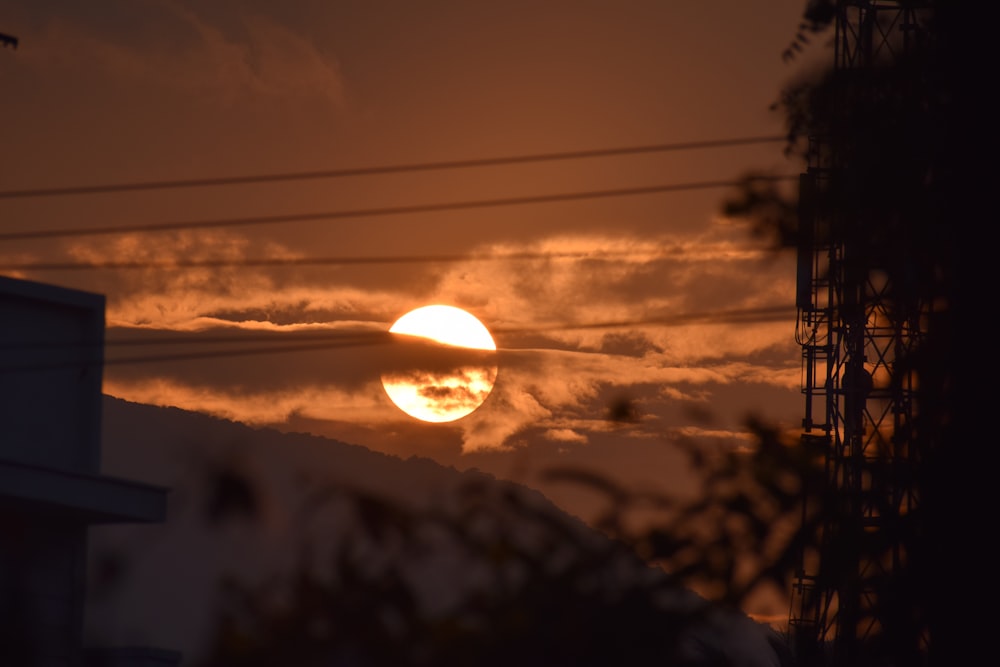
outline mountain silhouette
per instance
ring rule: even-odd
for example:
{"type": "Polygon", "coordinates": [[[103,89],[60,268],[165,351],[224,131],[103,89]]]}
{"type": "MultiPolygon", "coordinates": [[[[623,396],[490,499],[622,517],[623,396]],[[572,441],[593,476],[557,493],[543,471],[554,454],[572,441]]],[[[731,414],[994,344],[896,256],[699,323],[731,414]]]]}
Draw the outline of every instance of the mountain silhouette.
{"type": "MultiPolygon", "coordinates": [[[[531,605],[552,606],[552,600],[530,601],[542,591],[537,582],[572,575],[595,584],[581,599],[622,599],[625,592],[649,589],[664,598],[663,607],[680,620],[676,643],[690,664],[780,665],[780,643],[773,631],[735,610],[716,608],[531,489],[475,470],[461,471],[424,458],[405,459],[323,437],[258,428],[189,411],[138,404],[105,395],[102,419],[102,473],[169,488],[168,518],[164,524],[96,526],[90,529],[86,621],[88,640],[95,645],[159,647],[182,652],[184,667],[205,664],[206,656],[219,651],[220,629],[231,616],[234,590],[242,591],[245,609],[253,609],[259,627],[274,620],[249,593],[292,580],[300,582],[307,561],[321,572],[339,556],[350,555],[354,576],[367,577],[368,604],[378,603],[380,577],[401,582],[418,618],[442,618],[474,600],[498,599],[497,585],[521,613],[532,613],[531,605]],[[533,567],[544,576],[532,579],[533,567]]],[[[549,621],[536,620],[529,631],[557,642],[560,630],[540,627],[549,621]]],[[[279,647],[260,630],[256,641],[279,647]]],[[[588,627],[569,628],[586,641],[588,627]]],[[[268,664],[232,659],[225,664],[268,664]]],[[[654,631],[669,636],[669,624],[654,631]]],[[[318,587],[323,575],[308,580],[318,587]]],[[[303,628],[310,612],[301,611],[303,628]]]]}

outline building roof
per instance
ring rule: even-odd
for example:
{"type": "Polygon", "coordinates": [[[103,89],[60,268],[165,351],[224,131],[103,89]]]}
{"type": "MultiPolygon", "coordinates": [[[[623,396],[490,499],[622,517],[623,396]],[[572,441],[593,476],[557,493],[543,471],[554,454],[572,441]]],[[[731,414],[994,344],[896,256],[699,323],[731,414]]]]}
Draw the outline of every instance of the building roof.
{"type": "Polygon", "coordinates": [[[7,460],[0,460],[0,506],[14,507],[27,512],[43,514],[55,514],[84,523],[161,522],[165,520],[168,490],[161,487],[104,475],[95,475],[38,466],[7,460]]]}

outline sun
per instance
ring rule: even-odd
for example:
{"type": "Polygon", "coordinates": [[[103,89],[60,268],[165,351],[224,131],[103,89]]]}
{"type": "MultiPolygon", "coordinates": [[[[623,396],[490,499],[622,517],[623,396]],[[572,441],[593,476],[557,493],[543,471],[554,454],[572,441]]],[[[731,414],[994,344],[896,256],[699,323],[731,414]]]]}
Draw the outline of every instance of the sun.
{"type": "Polygon", "coordinates": [[[497,377],[496,347],[493,337],[483,323],[468,311],[452,306],[435,304],[417,308],[400,317],[389,329],[390,333],[414,337],[401,340],[403,344],[409,343],[406,353],[401,354],[393,368],[382,372],[382,384],[391,401],[405,413],[422,421],[439,423],[455,421],[475,411],[491,393],[497,377]]]}

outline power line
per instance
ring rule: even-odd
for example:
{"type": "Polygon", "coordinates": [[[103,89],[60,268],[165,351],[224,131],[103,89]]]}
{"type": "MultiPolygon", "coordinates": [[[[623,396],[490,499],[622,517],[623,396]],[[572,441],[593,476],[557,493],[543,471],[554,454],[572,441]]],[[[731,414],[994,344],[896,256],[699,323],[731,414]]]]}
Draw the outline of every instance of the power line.
{"type": "MultiPolygon", "coordinates": [[[[242,226],[385,216],[473,209],[573,201],[731,187],[742,185],[746,181],[703,181],[697,182],[602,190],[596,190],[480,200],[473,200],[376,208],[290,214],[155,223],[142,225],[107,226],[76,229],[57,229],[0,233],[0,241],[87,236],[136,232],[152,232],[242,226]]],[[[783,181],[797,179],[798,175],[779,175],[775,176],[755,176],[750,180],[765,181],[783,181]]]]}
{"type": "Polygon", "coordinates": [[[24,189],[0,191],[0,199],[12,199],[174,189],[207,187],[304,180],[311,180],[398,173],[497,166],[528,163],[617,156],[622,155],[704,149],[787,141],[787,136],[758,136],[724,139],[644,145],[612,148],[533,154],[487,158],[387,165],[381,166],[278,173],[225,177],[118,183],[111,184],[24,189]]]}
{"type": "Polygon", "coordinates": [[[556,331],[587,330],[650,326],[677,326],[700,323],[709,324],[730,324],[786,321],[796,313],[794,306],[780,305],[753,308],[687,313],[651,318],[644,318],[633,320],[619,320],[584,323],[557,324],[539,327],[511,328],[499,328],[490,331],[496,336],[505,335],[540,333],[556,331]]]}
{"type": "MultiPolygon", "coordinates": [[[[782,305],[772,305],[752,308],[683,313],[630,320],[611,320],[577,323],[558,323],[527,327],[489,328],[493,336],[516,335],[562,331],[661,325],[674,326],[697,323],[743,323],[785,321],[795,312],[794,306],[782,305]]],[[[269,332],[265,334],[249,334],[241,336],[212,336],[195,339],[190,336],[142,338],[110,338],[103,342],[109,346],[125,345],[123,346],[198,343],[230,344],[241,342],[258,342],[273,341],[283,333],[269,332]]],[[[334,341],[357,340],[359,344],[364,344],[365,337],[380,337],[386,335],[384,331],[369,330],[346,332],[295,332],[296,338],[301,341],[334,341]]]]}
{"type": "MultiPolygon", "coordinates": [[[[0,350],[29,351],[73,351],[84,352],[119,346],[125,347],[165,345],[185,345],[269,343],[261,346],[144,355],[107,359],[100,357],[68,361],[61,360],[0,367],[0,372],[20,372],[42,370],[54,370],[101,365],[120,365],[216,358],[369,346],[389,344],[401,336],[387,331],[361,331],[357,332],[313,333],[295,333],[296,343],[277,339],[285,334],[273,333],[262,335],[192,337],[114,338],[89,344],[84,343],[70,344],[63,342],[11,342],[0,346],[0,350]]],[[[495,337],[579,330],[591,330],[651,326],[679,326],[698,323],[713,324],[741,324],[786,321],[794,311],[793,306],[768,306],[764,307],[680,314],[663,317],[581,323],[565,323],[531,327],[498,328],[490,330],[495,337]]]]}
{"type": "Polygon", "coordinates": [[[30,363],[12,366],[0,367],[0,372],[20,372],[46,370],[59,370],[89,366],[106,366],[204,359],[239,356],[253,356],[269,354],[379,345],[389,343],[388,332],[378,337],[373,336],[367,339],[332,340],[324,342],[276,345],[219,350],[172,353],[107,359],[97,358],[69,361],[30,363]]]}
{"type": "Polygon", "coordinates": [[[116,365],[158,362],[202,359],[237,356],[251,356],[280,353],[308,351],[353,347],[360,347],[387,344],[391,342],[391,335],[387,332],[372,332],[369,336],[323,342],[277,345],[245,348],[155,355],[151,355],[104,360],[103,365],[116,365]]]}
{"type": "Polygon", "coordinates": [[[117,270],[211,268],[234,267],[331,266],[344,266],[386,264],[453,263],[471,261],[521,261],[543,259],[560,259],[609,260],[625,257],[644,257],[661,258],[667,256],[662,253],[634,251],[559,252],[518,252],[491,254],[481,253],[442,254],[438,255],[335,257],[265,258],[141,261],[117,261],[92,263],[80,262],[29,262],[10,264],[0,262],[0,266],[7,270],[30,271],[117,270]]]}
{"type": "MultiPolygon", "coordinates": [[[[275,344],[273,350],[289,345],[288,338],[295,337],[294,345],[366,345],[379,343],[391,336],[387,330],[364,330],[346,332],[269,332],[265,334],[227,335],[204,335],[198,334],[144,337],[109,338],[102,340],[71,342],[63,341],[8,341],[0,345],[0,351],[29,352],[78,352],[117,348],[169,346],[260,343],[275,344]]],[[[243,354],[248,348],[223,351],[222,354],[243,354]]]]}

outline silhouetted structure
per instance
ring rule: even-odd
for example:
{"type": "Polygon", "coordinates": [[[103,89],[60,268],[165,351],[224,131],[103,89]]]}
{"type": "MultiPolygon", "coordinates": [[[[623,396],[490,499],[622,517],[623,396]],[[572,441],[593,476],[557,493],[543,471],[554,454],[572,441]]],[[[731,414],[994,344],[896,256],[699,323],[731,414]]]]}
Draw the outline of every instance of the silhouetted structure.
{"type": "Polygon", "coordinates": [[[88,526],[98,523],[162,522],[167,514],[165,489],[100,474],[104,296],[0,276],[0,503],[0,665],[15,667],[92,665],[103,667],[176,664],[177,654],[143,648],[83,650],[83,620],[88,526]]]}
{"type": "Polygon", "coordinates": [[[913,545],[912,523],[922,500],[918,485],[921,450],[913,441],[917,401],[916,372],[910,363],[923,338],[934,306],[918,275],[927,241],[920,217],[907,215],[918,208],[920,174],[906,172],[925,166],[909,158],[929,136],[908,125],[927,85],[921,54],[929,37],[930,2],[838,0],[812,5],[836,15],[819,19],[833,23],[835,67],[813,91],[808,114],[809,165],[800,182],[798,244],[797,341],[801,344],[805,403],[803,444],[820,445],[825,452],[828,488],[816,495],[823,507],[804,507],[803,523],[815,521],[820,543],[805,551],[794,579],[789,628],[800,664],[870,665],[875,664],[918,664],[926,647],[926,627],[917,607],[901,628],[913,545]]]}

